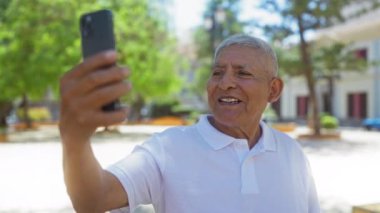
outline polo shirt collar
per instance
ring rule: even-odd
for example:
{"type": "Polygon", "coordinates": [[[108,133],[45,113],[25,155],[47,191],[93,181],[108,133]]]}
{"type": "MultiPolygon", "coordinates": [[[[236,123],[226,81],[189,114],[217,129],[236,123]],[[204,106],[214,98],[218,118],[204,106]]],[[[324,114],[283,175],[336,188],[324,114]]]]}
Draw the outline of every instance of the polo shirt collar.
{"type": "Polygon", "coordinates": [[[210,115],[201,115],[196,127],[198,131],[206,142],[215,150],[218,150],[223,148],[229,145],[235,141],[236,140],[235,138],[221,132],[211,125],[208,119],[209,116],[212,116],[210,115]]]}
{"type": "Polygon", "coordinates": [[[274,136],[273,130],[270,128],[268,126],[265,122],[261,121],[260,120],[260,125],[262,129],[262,135],[260,139],[263,144],[264,151],[276,151],[277,149],[276,143],[276,139],[274,136]]]}
{"type": "MultiPolygon", "coordinates": [[[[221,149],[231,144],[235,141],[242,140],[247,141],[244,139],[238,139],[221,132],[211,125],[208,119],[209,115],[201,115],[196,127],[198,131],[206,142],[215,150],[221,149]]],[[[276,151],[276,144],[275,139],[271,130],[262,120],[260,123],[262,130],[262,134],[256,146],[261,142],[265,151],[276,151]]]]}

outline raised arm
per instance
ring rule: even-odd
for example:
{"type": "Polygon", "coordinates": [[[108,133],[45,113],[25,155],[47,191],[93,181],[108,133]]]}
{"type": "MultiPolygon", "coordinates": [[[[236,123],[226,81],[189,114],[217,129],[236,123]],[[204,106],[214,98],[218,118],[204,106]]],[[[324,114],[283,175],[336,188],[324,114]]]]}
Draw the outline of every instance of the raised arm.
{"type": "Polygon", "coordinates": [[[96,55],[85,60],[63,76],[61,80],[60,90],[61,96],[61,110],[59,127],[62,141],[63,151],[63,164],[65,181],[68,192],[74,207],[77,212],[103,212],[107,210],[125,206],[128,202],[127,196],[121,184],[114,176],[103,169],[98,162],[93,153],[91,146],[90,139],[97,127],[110,125],[121,122],[126,118],[127,114],[125,109],[109,112],[105,112],[101,110],[102,106],[118,98],[126,93],[130,90],[130,85],[124,80],[128,75],[128,69],[117,66],[112,66],[116,61],[116,55],[114,51],[107,51],[96,55]]]}

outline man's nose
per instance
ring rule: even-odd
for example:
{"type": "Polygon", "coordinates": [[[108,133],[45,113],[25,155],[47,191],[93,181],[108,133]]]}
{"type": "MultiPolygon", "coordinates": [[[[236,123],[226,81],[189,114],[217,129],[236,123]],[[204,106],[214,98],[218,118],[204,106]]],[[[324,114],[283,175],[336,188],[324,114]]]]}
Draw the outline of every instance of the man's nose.
{"type": "Polygon", "coordinates": [[[219,82],[219,87],[224,90],[226,90],[231,89],[236,87],[236,80],[232,74],[230,73],[225,73],[222,77],[219,82]]]}

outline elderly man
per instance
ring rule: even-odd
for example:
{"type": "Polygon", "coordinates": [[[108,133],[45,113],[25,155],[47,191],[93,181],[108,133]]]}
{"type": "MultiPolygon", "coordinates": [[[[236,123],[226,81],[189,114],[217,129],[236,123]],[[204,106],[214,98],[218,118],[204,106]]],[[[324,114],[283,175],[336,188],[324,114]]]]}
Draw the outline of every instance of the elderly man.
{"type": "Polygon", "coordinates": [[[115,66],[104,72],[99,72],[105,65],[114,64],[116,60],[115,52],[104,52],[86,60],[64,76],[61,83],[62,105],[60,128],[62,137],[65,180],[73,205],[78,212],[100,212],[127,206],[132,210],[141,204],[152,204],[157,213],[197,213],[226,212],[295,213],[320,212],[315,186],[307,160],[298,143],[286,135],[270,128],[260,120],[263,112],[268,103],[276,101],[281,93],[284,84],[278,77],[276,56],[270,46],[260,39],[245,35],[236,35],[224,40],[216,50],[214,62],[207,85],[208,100],[211,114],[201,116],[198,123],[191,126],[175,127],[154,135],[125,158],[106,169],[101,168],[91,149],[90,137],[98,126],[107,125],[122,121],[127,116],[124,109],[112,112],[102,112],[101,106],[125,94],[131,88],[123,79],[129,74],[127,69],[115,66]]]}

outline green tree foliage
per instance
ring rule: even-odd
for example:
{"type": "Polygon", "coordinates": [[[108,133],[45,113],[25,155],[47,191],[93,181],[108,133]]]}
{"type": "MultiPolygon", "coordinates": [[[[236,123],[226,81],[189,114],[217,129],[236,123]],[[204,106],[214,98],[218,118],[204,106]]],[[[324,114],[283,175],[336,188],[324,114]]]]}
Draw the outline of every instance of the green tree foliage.
{"type": "Polygon", "coordinates": [[[119,60],[121,64],[125,64],[133,71],[130,78],[133,85],[133,89],[129,98],[132,103],[131,119],[133,120],[142,118],[140,112],[145,103],[151,101],[160,101],[169,97],[180,89],[181,81],[177,73],[179,57],[175,54],[175,41],[167,31],[165,16],[152,9],[148,10],[148,1],[143,1],[120,1],[109,5],[116,15],[115,20],[115,26],[118,50],[120,54],[119,60]]]}
{"type": "Polygon", "coordinates": [[[343,71],[364,71],[369,65],[365,59],[358,58],[353,51],[348,50],[350,44],[345,44],[336,42],[328,46],[318,47],[314,47],[312,52],[313,64],[314,69],[317,76],[325,75],[326,76],[332,75],[336,75],[343,71]]]}
{"type": "MultiPolygon", "coordinates": [[[[326,66],[322,69],[327,70],[338,57],[343,56],[343,50],[339,45],[329,49],[322,49],[320,53],[324,54],[323,51],[335,51],[337,58],[327,58],[319,57],[319,63],[313,64],[318,59],[318,55],[313,61],[313,54],[310,43],[306,41],[305,36],[307,32],[330,26],[345,21],[341,13],[341,9],[351,3],[359,1],[353,0],[336,0],[332,1],[310,0],[287,0],[281,4],[277,1],[267,0],[262,0],[262,7],[270,12],[278,14],[282,16],[282,23],[275,25],[263,26],[268,36],[277,43],[282,43],[284,47],[289,44],[288,38],[298,37],[299,42],[297,46],[298,50],[298,57],[301,63],[295,63],[296,56],[293,54],[288,62],[292,71],[292,75],[301,71],[304,75],[308,86],[311,109],[312,119],[311,123],[313,124],[314,134],[320,135],[320,126],[318,102],[315,89],[315,74],[316,66],[326,66]]],[[[368,0],[367,2],[372,3],[372,7],[377,7],[378,3],[374,0],[368,0]]],[[[279,60],[287,61],[286,58],[279,60]]],[[[287,68],[283,66],[283,71],[287,68]]],[[[280,54],[281,57],[286,54],[280,54]]]]}
{"type": "Polygon", "coordinates": [[[198,69],[196,71],[196,82],[194,86],[194,91],[200,95],[204,94],[206,82],[209,76],[214,51],[217,45],[223,40],[229,36],[238,33],[242,33],[244,24],[237,19],[240,12],[240,0],[209,0],[204,14],[204,21],[206,26],[199,26],[196,30],[194,37],[195,44],[197,45],[197,58],[199,65],[198,69]],[[222,15],[222,17],[218,17],[218,13],[222,15]]]}
{"type": "MultiPolygon", "coordinates": [[[[7,124],[6,122],[6,118],[11,111],[12,109],[12,102],[10,98],[6,98],[2,97],[4,98],[0,98],[0,134],[2,130],[2,129],[6,128],[7,124]]],[[[11,1],[9,0],[2,0],[4,1],[0,1],[0,29],[1,27],[5,17],[5,12],[7,9],[11,1]]],[[[2,45],[4,43],[0,41],[0,45],[2,45]]],[[[0,67],[0,73],[1,73],[2,67],[0,67]]],[[[0,83],[1,81],[1,75],[0,76],[0,83]]],[[[1,47],[0,49],[0,54],[1,52],[1,47]]]]}
{"type": "Polygon", "coordinates": [[[0,1],[0,25],[1,23],[2,22],[4,17],[6,16],[4,15],[7,8],[8,8],[9,4],[12,1],[10,0],[4,0],[0,1]]]}
{"type": "Polygon", "coordinates": [[[326,103],[324,103],[328,106],[327,113],[332,114],[332,109],[333,97],[335,93],[334,88],[335,80],[340,78],[340,73],[343,72],[353,72],[351,71],[360,72],[366,70],[370,64],[364,59],[358,58],[353,52],[348,50],[349,45],[341,43],[336,42],[328,46],[313,48],[312,54],[314,75],[318,79],[323,79],[327,81],[328,89],[326,103]]]}
{"type": "Polygon", "coordinates": [[[165,95],[169,96],[179,88],[179,78],[176,72],[176,54],[173,54],[175,42],[170,36],[165,25],[165,17],[158,17],[160,13],[150,6],[152,1],[144,0],[140,1],[130,0],[117,1],[87,0],[82,1],[70,0],[33,0],[29,1],[21,0],[12,0],[7,7],[0,3],[2,13],[0,20],[0,100],[14,100],[20,98],[36,100],[41,99],[49,87],[57,91],[60,76],[71,68],[81,60],[79,25],[79,16],[85,12],[106,8],[113,10],[114,14],[116,38],[120,64],[126,64],[132,71],[131,80],[134,88],[129,99],[133,106],[136,102],[143,103],[148,100],[153,100],[165,95]]]}
{"type": "MultiPolygon", "coordinates": [[[[338,43],[334,43],[328,46],[324,46],[320,47],[314,46],[310,49],[311,53],[313,72],[314,77],[319,78],[323,76],[335,76],[339,75],[343,71],[364,71],[369,65],[365,59],[357,58],[353,51],[346,50],[349,48],[349,44],[338,43]]],[[[303,74],[302,66],[301,65],[302,61],[299,54],[299,48],[297,45],[289,47],[285,47],[276,45],[274,46],[278,59],[280,75],[298,76],[303,74]]]]}
{"type": "MultiPolygon", "coordinates": [[[[69,64],[75,64],[78,60],[73,49],[77,35],[75,28],[76,24],[75,4],[63,0],[54,2],[46,0],[32,1],[24,1],[12,0],[4,13],[4,20],[0,27],[0,39],[1,43],[0,52],[0,90],[1,90],[0,99],[12,100],[15,98],[23,97],[23,105],[27,108],[28,98],[37,99],[43,96],[49,86],[56,87],[60,75],[67,69],[69,64]]],[[[30,125],[28,118],[27,123],[30,125]]]]}
{"type": "Polygon", "coordinates": [[[281,46],[275,45],[274,46],[274,51],[276,52],[278,61],[279,69],[279,75],[282,76],[286,75],[293,76],[297,76],[302,74],[302,70],[300,66],[301,61],[300,58],[297,47],[291,47],[285,48],[281,46]]]}

